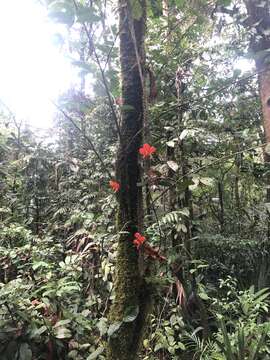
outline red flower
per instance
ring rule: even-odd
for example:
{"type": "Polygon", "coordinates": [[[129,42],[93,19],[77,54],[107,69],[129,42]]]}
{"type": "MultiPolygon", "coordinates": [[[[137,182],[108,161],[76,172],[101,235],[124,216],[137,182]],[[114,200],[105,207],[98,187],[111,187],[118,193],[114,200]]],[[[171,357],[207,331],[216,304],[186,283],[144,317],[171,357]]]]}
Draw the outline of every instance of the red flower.
{"type": "Polygon", "coordinates": [[[120,106],[123,106],[124,102],[123,98],[120,97],[115,99],[115,103],[120,106]]]}
{"type": "Polygon", "coordinates": [[[32,305],[35,305],[33,306],[41,304],[41,302],[39,300],[35,299],[31,301],[32,305]]]}
{"type": "Polygon", "coordinates": [[[133,243],[137,248],[138,250],[140,246],[145,242],[146,238],[142,235],[139,233],[137,232],[134,234],[135,238],[133,241],[133,243]]]}
{"type": "Polygon", "coordinates": [[[146,144],[143,145],[139,150],[139,152],[143,157],[144,158],[151,156],[152,154],[156,152],[156,148],[155,147],[150,145],[146,143],[146,144]]]}
{"type": "Polygon", "coordinates": [[[118,192],[120,188],[120,185],[117,181],[111,180],[109,182],[110,187],[112,188],[114,192],[118,192]]]}

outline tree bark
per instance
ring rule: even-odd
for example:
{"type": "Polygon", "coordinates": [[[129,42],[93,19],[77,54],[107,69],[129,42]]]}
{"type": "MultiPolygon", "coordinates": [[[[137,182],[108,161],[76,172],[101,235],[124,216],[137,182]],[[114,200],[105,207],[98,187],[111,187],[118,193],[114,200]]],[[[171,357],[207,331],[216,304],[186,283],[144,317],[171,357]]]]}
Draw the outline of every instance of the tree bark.
{"type": "MultiPolygon", "coordinates": [[[[270,57],[269,53],[270,45],[270,37],[269,33],[270,23],[270,3],[267,1],[263,2],[259,0],[246,0],[245,2],[249,18],[248,19],[248,26],[256,30],[250,42],[250,46],[254,54],[254,58],[258,75],[259,92],[261,104],[263,119],[264,133],[266,145],[264,153],[264,161],[267,168],[267,173],[265,181],[266,183],[266,203],[270,203],[270,177],[269,173],[270,163],[270,155],[269,151],[270,139],[270,57]]],[[[268,239],[270,239],[270,214],[268,210],[268,239]]]]}
{"type": "Polygon", "coordinates": [[[145,0],[134,1],[128,0],[119,0],[120,22],[120,53],[123,106],[122,110],[121,139],[116,164],[117,179],[120,183],[118,224],[119,236],[116,270],[115,293],[115,299],[110,312],[110,320],[113,325],[120,324],[120,326],[109,339],[106,360],[132,360],[137,358],[149,307],[150,299],[148,288],[144,280],[144,271],[139,264],[142,257],[133,244],[134,234],[138,232],[143,233],[143,199],[141,183],[141,169],[138,151],[142,144],[144,120],[145,114],[144,83],[143,79],[145,63],[144,40],[145,31],[146,9],[145,0]],[[129,314],[136,318],[131,321],[125,322],[125,317],[129,314]],[[135,15],[135,4],[136,6],[136,20],[135,15]]]}

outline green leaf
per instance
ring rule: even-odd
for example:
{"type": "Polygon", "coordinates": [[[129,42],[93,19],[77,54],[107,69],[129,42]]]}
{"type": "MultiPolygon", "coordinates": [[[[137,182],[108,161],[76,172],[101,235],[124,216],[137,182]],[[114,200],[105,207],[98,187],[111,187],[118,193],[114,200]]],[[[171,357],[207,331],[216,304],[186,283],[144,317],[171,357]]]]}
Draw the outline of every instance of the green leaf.
{"type": "Polygon", "coordinates": [[[72,359],[76,360],[78,357],[78,351],[76,350],[71,350],[68,354],[68,358],[71,359],[72,359]]]}
{"type": "Polygon", "coordinates": [[[182,350],[183,351],[187,350],[186,349],[186,347],[182,342],[178,342],[177,344],[178,348],[182,350]]]}
{"type": "Polygon", "coordinates": [[[198,294],[201,299],[204,300],[209,300],[209,296],[204,292],[201,292],[198,294]]]}
{"type": "Polygon", "coordinates": [[[108,331],[108,333],[107,331],[109,337],[112,337],[119,329],[123,323],[122,321],[117,321],[119,322],[115,322],[109,326],[108,331]]]}
{"type": "Polygon", "coordinates": [[[226,359],[229,360],[234,359],[232,348],[228,334],[226,327],[226,326],[223,320],[220,320],[220,324],[223,337],[224,345],[225,347],[224,352],[225,350],[226,359]]]}
{"type": "Polygon", "coordinates": [[[171,141],[166,142],[166,144],[169,148],[170,147],[174,148],[175,147],[175,143],[172,139],[171,141]]]}
{"type": "Polygon", "coordinates": [[[66,325],[70,323],[71,321],[71,319],[64,319],[66,320],[61,320],[57,322],[54,326],[54,328],[58,328],[57,327],[66,325]]]}
{"type": "Polygon", "coordinates": [[[179,165],[174,161],[170,160],[166,162],[168,163],[167,164],[169,167],[170,168],[175,172],[179,169],[179,165]]]}
{"type": "Polygon", "coordinates": [[[94,352],[89,356],[88,355],[87,360],[92,360],[96,359],[99,355],[103,353],[104,349],[104,347],[102,346],[100,347],[94,352]]]}
{"type": "Polygon", "coordinates": [[[184,208],[180,210],[179,209],[179,213],[187,217],[189,217],[190,213],[189,209],[188,208],[184,208]]]}
{"type": "Polygon", "coordinates": [[[129,323],[127,322],[133,322],[137,317],[139,313],[139,308],[137,305],[136,307],[132,307],[128,308],[123,319],[123,322],[129,323]]]}
{"type": "Polygon", "coordinates": [[[160,343],[157,343],[154,349],[154,352],[156,352],[164,348],[164,344],[160,343]]]}
{"type": "Polygon", "coordinates": [[[72,335],[69,329],[68,329],[64,327],[59,326],[59,327],[54,328],[54,331],[56,338],[61,339],[70,338],[72,335]]]}
{"type": "Polygon", "coordinates": [[[39,328],[32,331],[31,332],[31,338],[39,337],[42,334],[47,331],[47,327],[44,325],[39,328]]]}
{"type": "Polygon", "coordinates": [[[201,178],[199,179],[200,183],[204,185],[209,186],[213,185],[213,180],[212,178],[208,178],[204,177],[206,178],[201,178]]]}
{"type": "Polygon", "coordinates": [[[39,268],[48,268],[50,267],[49,264],[43,261],[38,261],[40,262],[35,262],[32,266],[33,270],[37,270],[39,268]]]}
{"type": "Polygon", "coordinates": [[[181,133],[179,138],[181,139],[179,140],[183,140],[189,133],[189,130],[188,129],[184,129],[181,133]]]}
{"type": "Polygon", "coordinates": [[[245,334],[244,330],[242,326],[240,326],[237,336],[238,340],[238,353],[239,359],[244,359],[245,357],[245,334]]]}
{"type": "Polygon", "coordinates": [[[185,233],[187,233],[187,229],[186,225],[182,224],[178,224],[179,228],[179,230],[185,233]]]}

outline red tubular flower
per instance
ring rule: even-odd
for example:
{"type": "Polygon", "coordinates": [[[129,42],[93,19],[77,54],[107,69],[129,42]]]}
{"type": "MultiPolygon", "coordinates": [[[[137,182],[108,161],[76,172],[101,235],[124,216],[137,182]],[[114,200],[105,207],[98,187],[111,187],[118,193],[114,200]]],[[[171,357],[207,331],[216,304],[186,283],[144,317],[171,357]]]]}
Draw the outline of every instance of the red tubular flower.
{"type": "Polygon", "coordinates": [[[137,248],[138,250],[140,246],[145,242],[146,238],[142,235],[139,233],[137,232],[134,234],[135,238],[133,241],[133,243],[137,248]]]}
{"type": "Polygon", "coordinates": [[[156,148],[155,147],[150,145],[146,143],[146,144],[143,145],[139,150],[139,152],[143,157],[144,158],[151,156],[152,154],[156,152],[156,148]]]}
{"type": "Polygon", "coordinates": [[[117,181],[111,180],[110,179],[109,184],[110,186],[114,192],[118,192],[120,188],[120,185],[117,181]]]}

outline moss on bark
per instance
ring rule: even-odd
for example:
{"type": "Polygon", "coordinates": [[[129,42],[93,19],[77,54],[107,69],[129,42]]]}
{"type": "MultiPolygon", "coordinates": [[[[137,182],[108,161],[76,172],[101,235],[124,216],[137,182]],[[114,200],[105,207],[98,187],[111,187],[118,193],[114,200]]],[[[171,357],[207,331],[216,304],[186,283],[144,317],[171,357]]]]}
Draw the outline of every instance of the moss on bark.
{"type": "Polygon", "coordinates": [[[137,1],[141,11],[141,16],[134,18],[134,1],[124,0],[119,0],[120,22],[120,53],[123,107],[122,113],[121,138],[116,165],[117,178],[121,185],[119,196],[119,208],[118,225],[120,234],[119,238],[116,271],[115,300],[110,313],[110,323],[121,322],[121,326],[110,338],[108,343],[107,360],[136,360],[139,349],[150,302],[150,295],[139,265],[139,254],[133,244],[134,233],[142,230],[143,225],[142,192],[142,187],[137,185],[141,182],[141,170],[138,151],[142,144],[142,137],[145,113],[144,104],[144,87],[142,76],[144,69],[145,56],[144,51],[145,15],[146,4],[144,0],[137,1]],[[128,309],[138,309],[138,314],[134,320],[129,322],[122,322],[128,309]]]}

